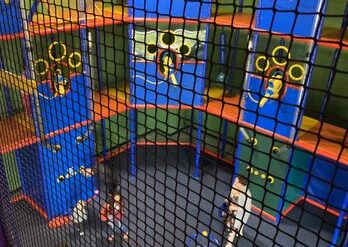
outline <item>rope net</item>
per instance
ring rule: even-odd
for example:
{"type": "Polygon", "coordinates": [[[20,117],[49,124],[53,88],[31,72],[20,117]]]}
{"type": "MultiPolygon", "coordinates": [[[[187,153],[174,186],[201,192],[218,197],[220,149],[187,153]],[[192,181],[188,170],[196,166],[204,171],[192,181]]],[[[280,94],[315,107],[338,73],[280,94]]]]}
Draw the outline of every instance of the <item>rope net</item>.
{"type": "Polygon", "coordinates": [[[0,245],[17,246],[140,246],[188,246],[347,246],[348,170],[347,106],[348,102],[346,77],[348,73],[347,2],[320,0],[191,0],[103,1],[33,0],[0,0],[0,245]]]}

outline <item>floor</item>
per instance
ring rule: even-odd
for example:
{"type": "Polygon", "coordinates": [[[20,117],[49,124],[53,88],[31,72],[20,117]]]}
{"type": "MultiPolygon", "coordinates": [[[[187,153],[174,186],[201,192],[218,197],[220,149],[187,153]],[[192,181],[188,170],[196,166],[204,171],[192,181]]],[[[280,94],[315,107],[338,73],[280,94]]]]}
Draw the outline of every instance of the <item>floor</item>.
{"type": "MultiPolygon", "coordinates": [[[[200,181],[192,177],[194,166],[194,150],[186,148],[155,146],[137,148],[137,177],[130,176],[128,167],[129,153],[126,152],[108,161],[120,173],[122,194],[126,201],[126,213],[124,223],[129,229],[129,243],[121,241],[119,236],[115,242],[110,243],[106,239],[106,225],[100,222],[97,214],[98,210],[90,207],[89,214],[89,221],[84,236],[78,236],[71,226],[66,226],[56,230],[48,229],[45,220],[23,202],[16,204],[17,227],[19,232],[22,246],[34,247],[39,246],[61,247],[70,246],[139,246],[143,247],[170,246],[180,247],[187,246],[221,246],[222,239],[221,234],[225,229],[218,215],[219,207],[229,192],[229,185],[232,175],[232,168],[209,156],[203,156],[200,172],[200,181]],[[207,238],[196,233],[206,231],[212,242],[208,243],[207,238]]],[[[320,210],[304,203],[295,208],[278,226],[254,212],[250,218],[243,237],[239,238],[237,245],[242,247],[259,246],[328,246],[328,242],[332,238],[334,217],[326,215],[320,210]]]]}

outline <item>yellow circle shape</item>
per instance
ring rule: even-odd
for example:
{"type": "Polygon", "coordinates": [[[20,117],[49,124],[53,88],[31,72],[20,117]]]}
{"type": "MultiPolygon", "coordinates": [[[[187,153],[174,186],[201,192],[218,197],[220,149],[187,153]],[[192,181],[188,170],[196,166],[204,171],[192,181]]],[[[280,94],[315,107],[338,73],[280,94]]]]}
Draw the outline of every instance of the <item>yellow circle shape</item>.
{"type": "Polygon", "coordinates": [[[261,174],[261,178],[264,179],[266,178],[266,175],[265,174],[261,174]]]}
{"type": "Polygon", "coordinates": [[[34,64],[34,69],[36,74],[40,75],[44,76],[43,75],[47,74],[47,73],[49,69],[49,64],[47,60],[43,59],[39,59],[35,61],[34,64]],[[41,72],[37,70],[37,66],[39,63],[43,63],[45,67],[45,70],[41,71],[41,72]]]}
{"type": "Polygon", "coordinates": [[[259,175],[259,171],[255,170],[254,173],[254,175],[258,176],[259,175]]]}
{"type": "Polygon", "coordinates": [[[203,236],[207,237],[208,236],[208,232],[207,231],[203,231],[202,234],[203,236]]]}
{"type": "Polygon", "coordinates": [[[255,63],[257,70],[261,71],[265,71],[269,69],[270,65],[270,63],[268,59],[267,60],[266,56],[260,56],[256,59],[255,63]],[[261,65],[260,67],[259,62],[262,60],[266,61],[266,66],[263,68],[261,68],[261,65]]]}
{"type": "Polygon", "coordinates": [[[48,49],[48,54],[50,59],[56,62],[60,62],[65,58],[67,51],[66,45],[64,43],[57,41],[55,41],[51,43],[48,49]],[[54,57],[52,51],[53,47],[58,45],[61,46],[63,49],[63,55],[62,53],[61,57],[54,57]]]}
{"type": "Polygon", "coordinates": [[[73,68],[77,68],[81,66],[82,62],[82,58],[81,53],[77,52],[74,52],[70,54],[69,57],[68,62],[70,67],[73,68]],[[75,64],[73,64],[73,60],[72,62],[74,56],[77,56],[79,60],[80,61],[75,64]]]}
{"type": "Polygon", "coordinates": [[[289,75],[290,79],[297,81],[301,80],[303,79],[305,74],[305,70],[303,66],[299,64],[296,64],[292,65],[289,69],[289,75]],[[300,69],[301,73],[301,75],[297,77],[295,75],[294,77],[293,70],[296,68],[300,69]]]}
{"type": "Polygon", "coordinates": [[[291,59],[291,55],[288,48],[284,46],[279,46],[275,48],[272,52],[272,59],[275,64],[281,66],[285,66],[287,63],[287,61],[286,61],[282,63],[277,61],[276,58],[276,53],[280,50],[284,50],[287,54],[287,55],[289,61],[291,59]]]}
{"type": "Polygon", "coordinates": [[[274,178],[272,176],[268,176],[268,182],[272,184],[274,183],[274,178]]]}
{"type": "Polygon", "coordinates": [[[170,46],[175,43],[176,39],[176,36],[174,32],[170,30],[168,30],[164,31],[161,35],[161,39],[162,43],[166,45],[166,46],[170,46]],[[173,42],[172,42],[168,44],[166,44],[163,40],[164,35],[167,35],[165,34],[170,34],[174,36],[174,38],[173,42]]]}

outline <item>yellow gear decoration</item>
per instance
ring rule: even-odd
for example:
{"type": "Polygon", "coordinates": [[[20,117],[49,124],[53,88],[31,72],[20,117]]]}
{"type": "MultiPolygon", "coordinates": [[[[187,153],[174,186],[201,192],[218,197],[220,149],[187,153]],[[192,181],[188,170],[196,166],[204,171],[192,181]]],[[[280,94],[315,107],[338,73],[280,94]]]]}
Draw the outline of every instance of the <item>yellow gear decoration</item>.
{"type": "Polygon", "coordinates": [[[295,81],[299,81],[303,79],[305,74],[305,70],[302,65],[298,64],[296,64],[292,65],[289,69],[289,75],[290,79],[294,80],[295,81]],[[293,70],[296,68],[300,69],[301,73],[301,75],[297,77],[295,75],[294,77],[293,70]]]}
{"type": "Polygon", "coordinates": [[[60,62],[66,57],[67,49],[65,44],[61,42],[57,41],[55,41],[51,43],[48,49],[48,54],[50,59],[56,62],[60,62]],[[53,53],[52,52],[53,47],[58,45],[63,48],[63,54],[59,57],[54,57],[53,53]]]}
{"type": "Polygon", "coordinates": [[[284,46],[279,46],[275,48],[272,52],[272,59],[275,64],[280,66],[284,66],[286,65],[288,61],[287,60],[290,60],[291,59],[291,55],[288,48],[284,46]],[[280,63],[282,62],[277,61],[276,57],[276,53],[280,50],[284,50],[287,54],[288,59],[285,61],[286,62],[280,63]]]}
{"type": "Polygon", "coordinates": [[[43,59],[39,59],[35,61],[34,64],[34,69],[36,74],[39,75],[43,76],[44,75],[48,73],[49,68],[49,64],[47,60],[43,59]],[[37,67],[39,63],[43,63],[45,67],[45,70],[41,71],[38,71],[37,67]]]}
{"type": "Polygon", "coordinates": [[[270,66],[270,62],[269,61],[266,57],[267,56],[260,56],[256,59],[255,63],[257,70],[262,71],[266,71],[268,70],[270,66]],[[266,66],[263,68],[261,68],[261,66],[259,64],[261,60],[267,61],[266,62],[266,66]]]}
{"type": "Polygon", "coordinates": [[[81,53],[77,52],[74,52],[70,54],[69,57],[68,62],[70,67],[73,68],[77,68],[81,66],[82,62],[82,58],[81,53]],[[78,57],[78,62],[75,64],[73,64],[73,60],[74,56],[78,57]]]}

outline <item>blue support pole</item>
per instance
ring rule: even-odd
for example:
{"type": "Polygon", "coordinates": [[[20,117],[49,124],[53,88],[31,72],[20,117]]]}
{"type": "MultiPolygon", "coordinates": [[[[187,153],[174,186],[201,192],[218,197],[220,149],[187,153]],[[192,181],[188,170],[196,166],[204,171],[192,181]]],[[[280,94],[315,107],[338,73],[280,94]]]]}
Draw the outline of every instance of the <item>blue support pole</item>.
{"type": "Polygon", "coordinates": [[[198,109],[198,113],[197,126],[198,124],[197,131],[196,150],[195,163],[195,167],[194,169],[193,176],[195,179],[199,179],[200,175],[199,172],[200,164],[201,148],[202,136],[203,118],[203,112],[199,110],[198,109]]]}
{"type": "Polygon", "coordinates": [[[217,77],[216,81],[222,84],[223,87],[224,85],[226,74],[226,61],[225,57],[226,49],[226,37],[224,28],[223,26],[219,39],[219,57],[220,71],[217,77]]]}
{"type": "Polygon", "coordinates": [[[28,17],[28,21],[29,21],[31,22],[33,17],[36,12],[38,5],[42,2],[39,0],[35,0],[32,6],[31,7],[28,17]]]}
{"type": "Polygon", "coordinates": [[[137,132],[137,116],[136,110],[135,108],[131,108],[130,111],[130,166],[131,164],[130,170],[130,174],[133,176],[137,175],[136,174],[136,150],[137,132]]]}
{"type": "MultiPolygon", "coordinates": [[[[223,72],[223,78],[220,78],[220,76],[217,77],[221,79],[222,79],[222,84],[225,80],[226,70],[224,66],[226,65],[225,53],[226,51],[225,46],[226,48],[226,37],[224,29],[223,29],[221,34],[220,37],[220,53],[219,60],[220,66],[224,68],[223,70],[221,67],[221,71],[219,75],[222,74],[223,72]]],[[[224,156],[224,148],[225,150],[227,132],[228,124],[226,120],[223,120],[223,131],[221,139],[220,155],[222,159],[224,156]]],[[[224,87],[225,89],[226,91],[226,87],[224,87]]]]}
{"type": "MultiPolygon", "coordinates": [[[[96,54],[97,60],[98,80],[98,85],[99,91],[101,91],[103,87],[102,70],[101,47],[100,49],[100,46],[101,42],[100,31],[98,27],[95,29],[96,43],[96,54]]],[[[101,121],[102,133],[102,144],[103,156],[104,160],[106,160],[107,154],[106,132],[106,127],[105,120],[104,117],[101,121]]]]}
{"type": "MultiPolygon", "coordinates": [[[[348,207],[348,192],[345,193],[345,198],[341,209],[344,211],[340,211],[340,213],[337,220],[333,236],[330,246],[331,247],[339,246],[337,244],[339,240],[342,231],[343,233],[344,231],[343,226],[345,219],[344,219],[346,215],[346,210],[348,207]]],[[[343,238],[342,242],[346,241],[343,238]]],[[[345,244],[344,246],[346,246],[345,244]]]]}
{"type": "MultiPolygon", "coordinates": [[[[129,123],[130,131],[129,129],[130,147],[130,172],[131,176],[135,176],[136,174],[136,153],[137,131],[137,113],[136,108],[135,87],[135,81],[131,81],[130,84],[130,103],[131,107],[129,111],[130,117],[129,123]]],[[[136,74],[135,64],[132,64],[131,59],[130,62],[130,80],[135,80],[134,77],[135,72],[136,74]]],[[[128,29],[128,33],[129,37],[133,37],[134,25],[130,24],[128,29]]],[[[133,49],[133,45],[132,41],[129,41],[129,50],[133,52],[130,53],[134,53],[133,49]]]]}
{"type": "MultiPolygon", "coordinates": [[[[233,70],[235,63],[236,65],[237,53],[237,48],[239,40],[240,30],[236,28],[235,33],[236,31],[235,36],[233,41],[232,60],[230,76],[227,77],[227,83],[229,82],[232,84],[233,76],[233,70]]],[[[224,119],[223,122],[223,129],[221,146],[220,157],[223,158],[225,157],[225,150],[226,142],[228,127],[228,121],[224,119]]],[[[232,85],[226,84],[228,86],[224,89],[227,90],[227,95],[231,95],[232,93],[232,85]]],[[[239,0],[239,4],[238,11],[239,15],[242,11],[243,0],[239,0]]],[[[221,54],[220,52],[220,59],[222,59],[221,54]]],[[[225,64],[225,57],[223,57],[225,64]]],[[[221,38],[220,40],[220,46],[221,44],[221,38]]],[[[224,43],[226,46],[226,41],[224,43]]]]}
{"type": "MultiPolygon", "coordinates": [[[[198,124],[197,131],[196,147],[195,162],[195,166],[193,174],[193,178],[195,179],[199,179],[199,170],[200,166],[201,148],[202,139],[203,123],[203,112],[199,110],[198,109],[198,113],[197,126],[198,124]]],[[[200,93],[201,97],[200,98],[200,105],[203,105],[204,103],[203,95],[204,93],[204,87],[202,87],[202,91],[197,93],[200,93]]],[[[208,46],[206,45],[205,44],[204,50],[204,54],[207,54],[208,50],[208,46]]],[[[209,25],[206,25],[205,30],[206,28],[206,33],[209,33],[209,25]]],[[[205,65],[204,68],[205,70],[205,65]]]]}

